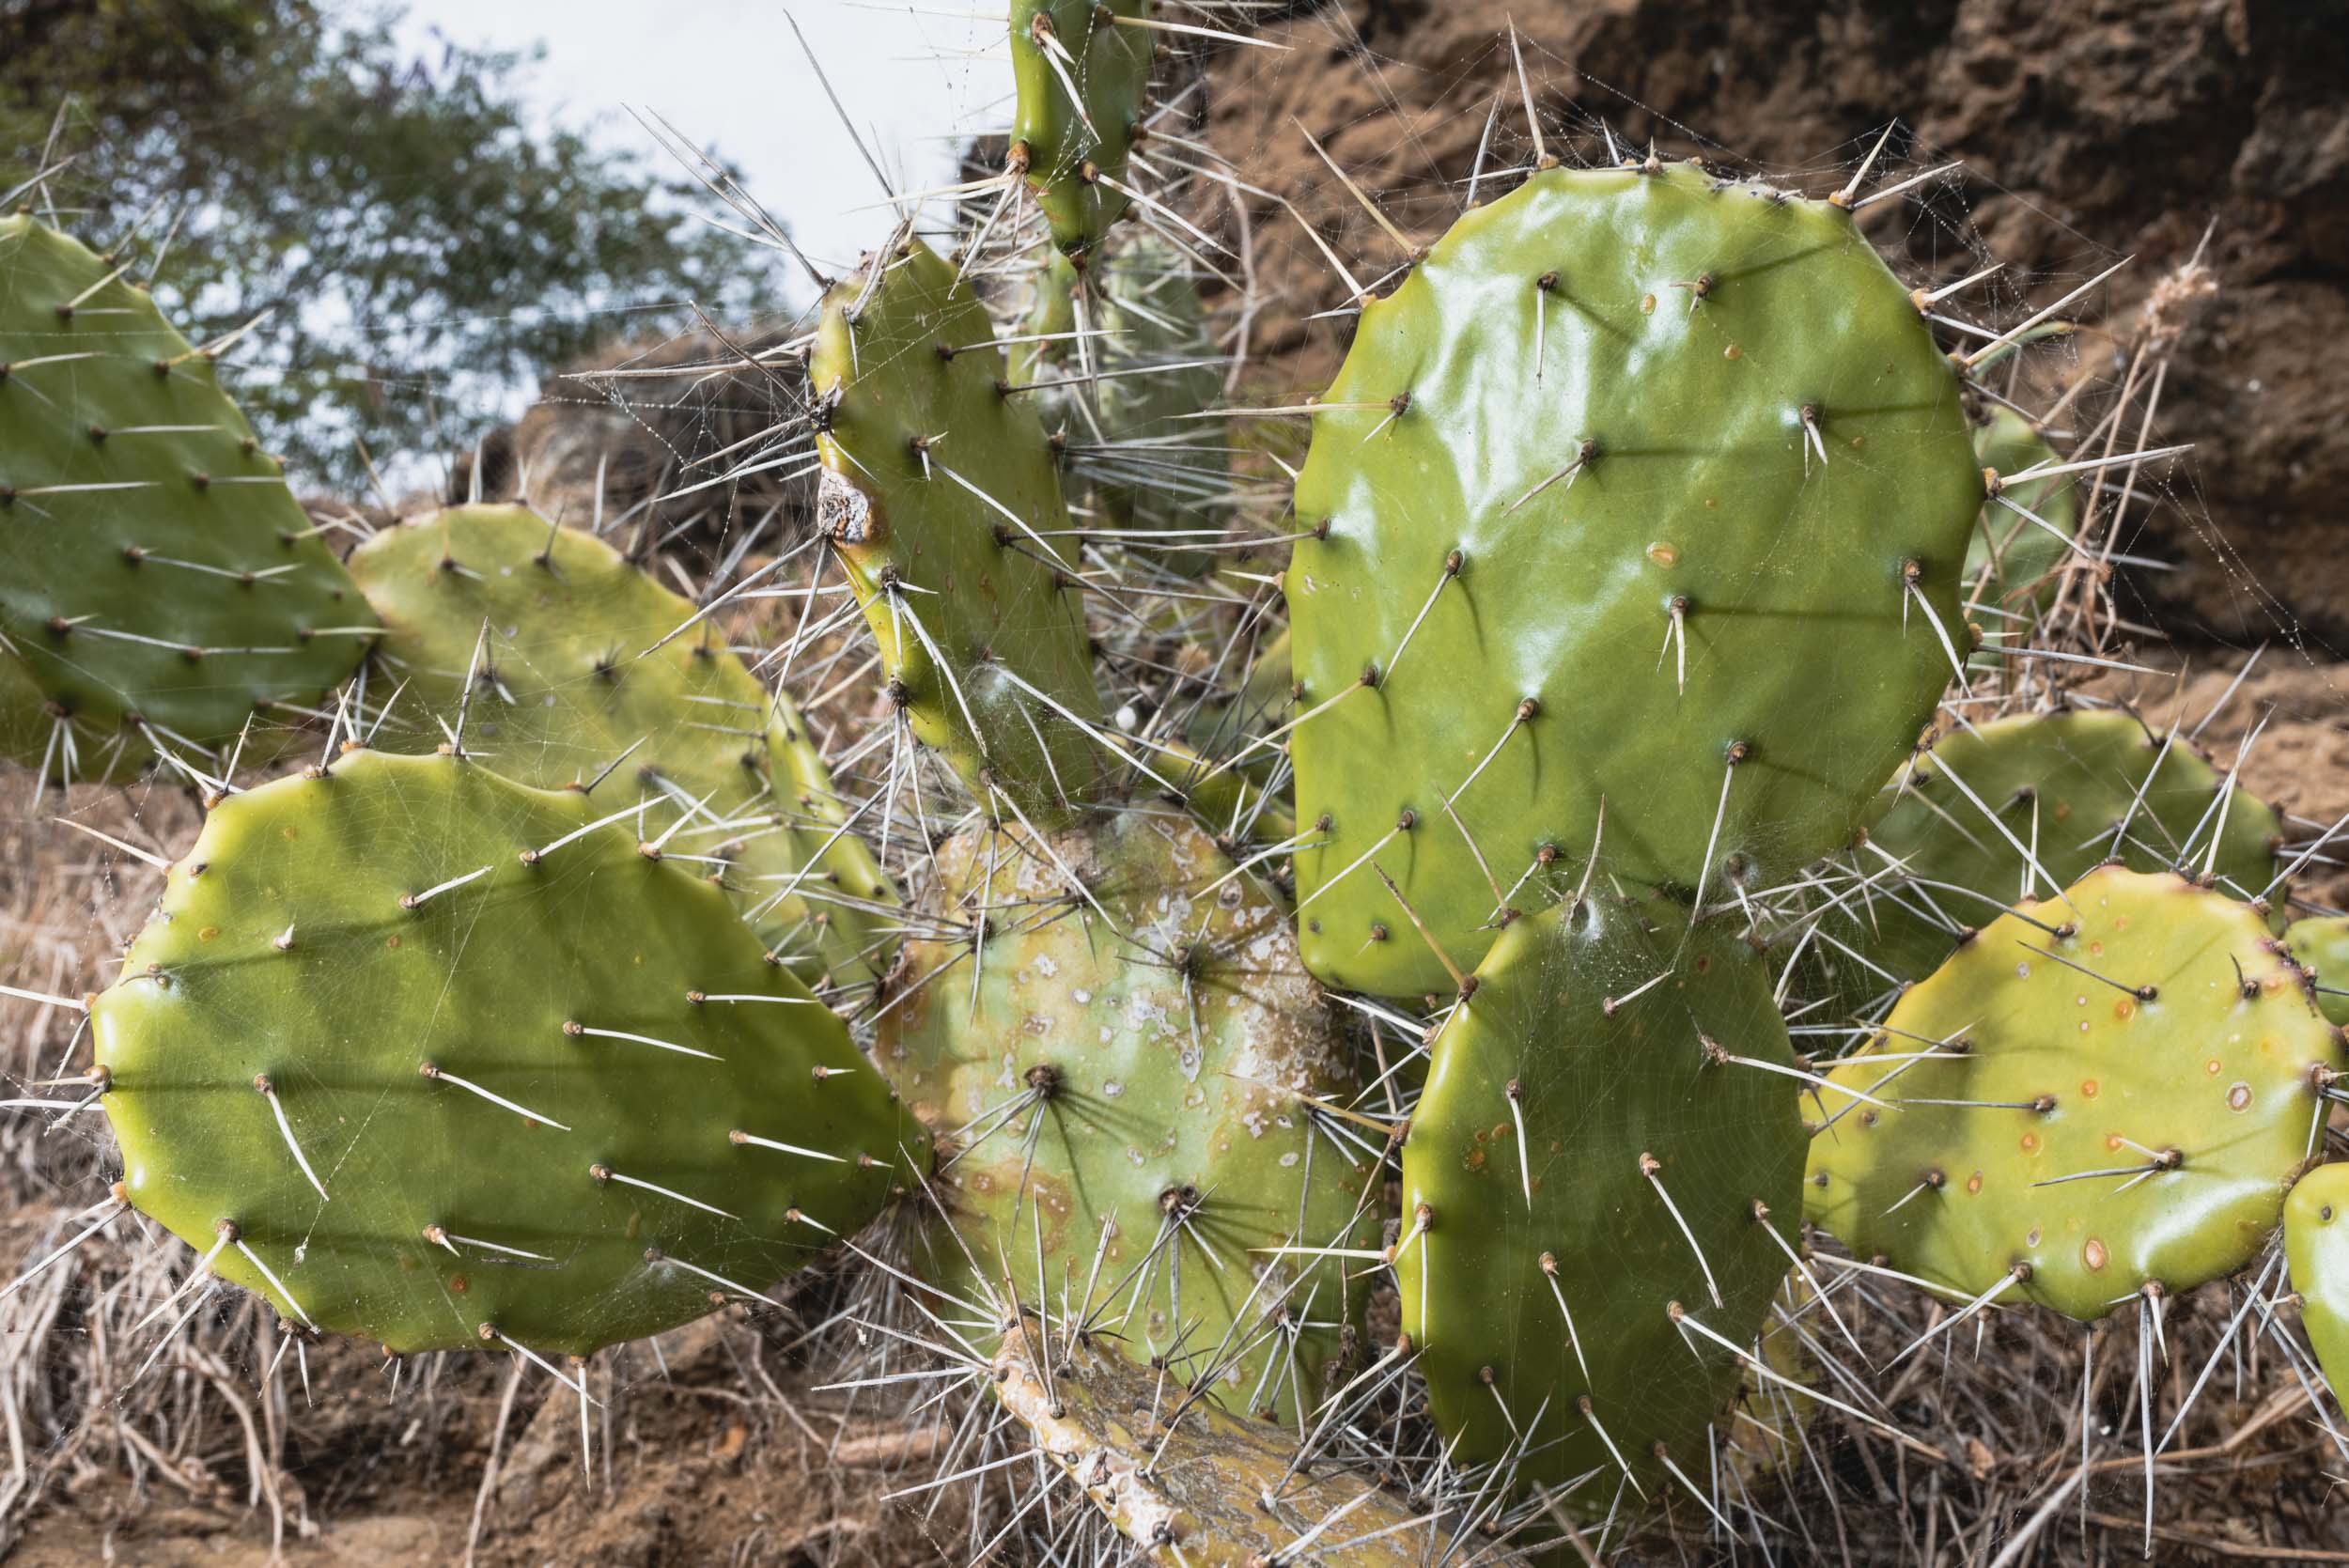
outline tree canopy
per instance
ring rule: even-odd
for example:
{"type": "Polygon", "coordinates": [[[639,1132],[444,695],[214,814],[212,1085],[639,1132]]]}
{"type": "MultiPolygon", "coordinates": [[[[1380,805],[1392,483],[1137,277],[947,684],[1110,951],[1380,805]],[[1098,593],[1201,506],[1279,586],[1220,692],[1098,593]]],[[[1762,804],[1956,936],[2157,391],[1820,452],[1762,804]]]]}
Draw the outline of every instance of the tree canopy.
{"type": "Polygon", "coordinates": [[[537,124],[525,97],[528,57],[446,45],[430,60],[402,55],[386,15],[318,0],[9,0],[0,7],[0,194],[69,157],[39,193],[61,222],[97,248],[129,247],[166,311],[199,343],[271,314],[233,352],[235,391],[265,439],[315,481],[357,486],[363,475],[354,437],[380,453],[447,448],[472,440],[494,397],[607,339],[686,318],[689,299],[716,313],[740,309],[770,278],[745,244],[683,218],[684,178],[596,146],[578,130],[537,124]]]}

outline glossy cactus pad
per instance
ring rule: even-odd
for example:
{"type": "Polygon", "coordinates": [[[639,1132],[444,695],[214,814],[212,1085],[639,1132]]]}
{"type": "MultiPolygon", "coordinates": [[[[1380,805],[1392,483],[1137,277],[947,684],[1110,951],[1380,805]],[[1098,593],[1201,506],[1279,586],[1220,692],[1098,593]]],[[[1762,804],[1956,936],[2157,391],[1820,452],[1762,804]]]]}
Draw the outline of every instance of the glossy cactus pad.
{"type": "Polygon", "coordinates": [[[1016,1293],[1092,1320],[1137,1358],[1160,1358],[1186,1383],[1210,1386],[1236,1409],[1272,1409],[1291,1422],[1321,1399],[1323,1372],[1348,1340],[1356,1299],[1346,1259],[1283,1249],[1357,1248],[1375,1242],[1380,1136],[1321,1108],[1350,1106],[1351,1083],[1344,1037],[1299,963],[1281,901],[1179,814],[1135,811],[1039,843],[1018,831],[973,831],[938,850],[941,885],[927,918],[966,923],[967,939],[909,942],[875,1050],[885,1070],[941,1141],[941,1194],[955,1232],[932,1241],[936,1280],[975,1302],[1016,1293]]]}
{"type": "Polygon", "coordinates": [[[1366,305],[1344,367],[1321,402],[1295,501],[1302,539],[1285,577],[1302,716],[1293,738],[1300,824],[1327,818],[1321,844],[1298,856],[1306,961],[1323,978],[1390,994],[1442,988],[1444,972],[1423,943],[1369,940],[1400,914],[1372,868],[1384,869],[1462,967],[1488,944],[1497,903],[1538,856],[1588,857],[1606,801],[1604,862],[1627,878],[1690,890],[1772,886],[1848,836],[1875,789],[1917,737],[1967,644],[1958,611],[1962,565],[1984,491],[1952,366],[1902,287],[1841,209],[1678,165],[1537,172],[1513,193],[1464,214],[1392,294],[1366,305]]]}
{"type": "MultiPolygon", "coordinates": [[[[123,257],[101,256],[32,216],[0,217],[0,656],[21,660],[54,717],[103,732],[128,721],[172,746],[211,748],[232,741],[255,712],[279,701],[310,705],[359,664],[375,627],[370,612],[217,380],[214,359],[166,323],[123,257]]],[[[39,762],[47,738],[13,744],[23,760],[39,762]]]]}
{"type": "Polygon", "coordinates": [[[1472,992],[1443,1027],[1404,1153],[1404,1232],[1396,1250],[1403,1328],[1419,1351],[1431,1410],[1460,1462],[1515,1462],[1521,1481],[1558,1486],[1595,1470],[1601,1480],[1577,1496],[1602,1514],[1624,1482],[1651,1496],[1658,1485],[1709,1484],[1708,1425],[1735,1398],[1773,1294],[1788,1274],[1804,1143],[1788,1036],[1772,1003],[1767,969],[1739,939],[1688,930],[1672,905],[1593,899],[1512,923],[1477,970],[1472,992]]]}
{"type": "Polygon", "coordinates": [[[2235,1271],[2258,1254],[2279,1224],[2285,1188],[2316,1151],[2325,1108],[2317,1091],[2342,1063],[2338,1031],[2319,1014],[2303,975],[2254,909],[2174,875],[2108,866],[1990,924],[1899,1002],[1867,1049],[1833,1066],[1830,1078],[1881,1104],[1826,1091],[1805,1187],[1806,1216],[1859,1252],[1964,1295],[2032,1301],[2089,1320],[2151,1289],[2178,1292],[2235,1271]]]}
{"type": "Polygon", "coordinates": [[[1079,726],[1099,718],[1081,596],[1073,576],[1078,559],[1052,452],[1025,396],[1006,392],[1006,367],[986,310],[952,266],[917,241],[908,241],[828,294],[809,368],[826,406],[818,516],[877,639],[894,693],[918,738],[939,749],[977,796],[1003,789],[1029,814],[1061,815],[1088,796],[1104,756],[1079,726]]]}
{"type": "Polygon", "coordinates": [[[644,834],[683,863],[722,877],[761,938],[811,975],[829,969],[838,978],[883,970],[890,960],[875,911],[895,896],[863,839],[840,829],[848,815],[789,698],[765,689],[691,602],[661,586],[596,536],[552,524],[521,505],[473,505],[443,511],[381,533],[352,555],[350,567],[388,629],[381,658],[408,696],[376,735],[386,750],[434,750],[464,710],[466,752],[503,776],[545,789],[589,785],[602,812],[645,800],[644,834]]]}
{"type": "Polygon", "coordinates": [[[826,1009],[762,951],[716,890],[676,866],[640,856],[636,835],[578,793],[527,789],[455,756],[399,757],[363,752],[226,799],[213,812],[91,1017],[129,1200],[297,1322],[372,1338],[397,1351],[508,1344],[570,1354],[662,1330],[760,1290],[874,1217],[927,1141],[826,1009]]]}

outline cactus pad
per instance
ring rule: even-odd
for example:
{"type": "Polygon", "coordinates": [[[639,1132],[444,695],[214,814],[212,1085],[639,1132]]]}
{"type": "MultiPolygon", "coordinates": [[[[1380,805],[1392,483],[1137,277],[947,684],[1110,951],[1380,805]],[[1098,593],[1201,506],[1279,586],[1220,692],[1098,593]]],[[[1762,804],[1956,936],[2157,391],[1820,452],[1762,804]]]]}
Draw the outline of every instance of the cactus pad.
{"type": "MultiPolygon", "coordinates": [[[[210,748],[232,740],[255,711],[279,700],[308,705],[351,672],[365,653],[375,620],[216,379],[212,356],[190,347],[119,263],[23,214],[0,219],[0,636],[24,664],[51,710],[101,734],[127,721],[151,726],[165,743],[210,748]]],[[[37,762],[48,737],[38,725],[23,759],[37,762]]]]}
{"type": "Polygon", "coordinates": [[[2286,1259],[2293,1291],[2301,1297],[2301,1320],[2337,1400],[2349,1389],[2349,1165],[2326,1164],[2305,1173],[2285,1198],[2284,1229],[2286,1259]]]}
{"type": "Polygon", "coordinates": [[[1008,33],[1018,96],[1012,131],[1013,162],[1044,210],[1055,247],[1074,256],[1085,254],[1128,209],[1128,198],[1102,179],[1123,184],[1128,179],[1128,156],[1136,134],[1156,52],[1150,30],[1131,23],[1149,9],[1151,0],[1012,0],[1008,33]]]}
{"type": "Polygon", "coordinates": [[[1346,1125],[1321,1126],[1308,1098],[1344,1104],[1350,1086],[1341,1033],[1299,965],[1281,902],[1182,817],[1135,812],[1037,844],[1020,832],[974,831],[938,849],[941,889],[930,917],[972,922],[981,942],[910,941],[881,1020],[876,1056],[947,1151],[939,1185],[957,1235],[933,1238],[935,1280],[974,1300],[1003,1295],[1007,1277],[1024,1300],[1043,1290],[1056,1313],[1092,1312],[1135,1358],[1160,1357],[1187,1384],[1210,1380],[1236,1407],[1277,1409],[1287,1421],[1316,1403],[1354,1312],[1345,1260],[1273,1253],[1275,1248],[1361,1246],[1379,1142],[1346,1125]],[[1087,901],[1071,893],[1062,865],[1091,890],[1087,901]]]}
{"type": "Polygon", "coordinates": [[[1003,394],[1005,366],[985,309],[951,267],[919,241],[909,241],[868,273],[837,286],[827,297],[810,366],[816,390],[828,403],[818,517],[865,613],[896,695],[917,737],[938,748],[983,800],[990,785],[1009,792],[1026,812],[1059,814],[1089,794],[1104,764],[1093,741],[1052,705],[1091,723],[1099,714],[1080,595],[1068,575],[1078,562],[1054,460],[1035,414],[1021,396],[1003,394]]]}
{"type": "MultiPolygon", "coordinates": [[[[695,616],[694,605],[653,582],[597,537],[551,524],[521,505],[456,507],[380,534],[351,556],[350,568],[388,629],[381,657],[411,695],[399,713],[455,723],[477,645],[482,649],[463,741],[470,755],[515,782],[550,789],[593,782],[617,762],[617,775],[593,792],[600,815],[640,799],[650,802],[646,824],[665,829],[689,810],[696,820],[666,840],[665,849],[697,866],[717,865],[762,937],[809,973],[828,968],[838,977],[884,971],[890,959],[869,907],[895,897],[862,839],[838,830],[845,817],[822,761],[787,698],[765,690],[708,622],[673,637],[695,616]]],[[[409,737],[423,750],[443,741],[440,726],[426,719],[409,737]]],[[[388,726],[377,736],[388,749],[407,750],[388,726]]]]}
{"type": "Polygon", "coordinates": [[[1332,1473],[1327,1466],[1295,1467],[1296,1433],[1232,1413],[1215,1399],[1190,1401],[1182,1385],[1167,1373],[1144,1369],[1092,1342],[1079,1342],[1055,1359],[1052,1379],[1038,1378],[1034,1340],[1044,1326],[1028,1315],[994,1359],[996,1395],[1062,1473],[1077,1481],[1127,1538],[1165,1568],[1258,1568],[1290,1560],[1281,1554],[1327,1521],[1306,1560],[1341,1568],[1409,1568],[1424,1562],[1438,1534],[1435,1525],[1367,1477],[1332,1473]]]}
{"type": "Polygon", "coordinates": [[[2330,1022],[2349,1027],[2349,917],[2308,917],[2290,924],[2283,937],[2295,960],[2310,973],[2320,1008],[2330,1022]]]}
{"type": "Polygon", "coordinates": [[[1985,924],[2021,895],[2048,898],[2109,857],[2149,872],[2184,861],[2198,872],[2209,865],[2221,890],[2242,899],[2258,895],[2269,881],[2281,826],[2274,811],[2237,785],[2220,805],[2222,780],[2183,737],[2166,742],[2123,712],[2082,712],[2012,717],[1952,733],[1894,775],[1868,837],[1880,853],[1859,857],[1857,870],[1875,876],[1867,903],[1826,928],[1895,977],[1921,980],[1949,956],[1962,931],[1985,924]],[[2039,870],[2027,883],[2026,849],[2039,870]],[[2116,831],[2126,823],[2126,839],[2116,847],[2116,831]]]}
{"type": "Polygon", "coordinates": [[[2318,1014],[2300,972],[2254,909],[2175,876],[2110,866],[2089,873],[2061,896],[2020,908],[1984,927],[1932,976],[1906,992],[1870,1048],[1832,1068],[1832,1080],[1875,1095],[1885,1108],[1825,1093],[1831,1122],[1812,1137],[1805,1215],[1856,1250],[1970,1296],[2011,1281],[2002,1299],[2026,1299],[2089,1320],[2150,1286],[2177,1292],[2231,1273],[2254,1257],[2276,1229],[2286,1187],[2314,1151],[2323,1113],[2318,1075],[2341,1065],[2338,1032],[2318,1014]],[[1872,1064],[1872,1055],[1946,1057],[1872,1064]]]}
{"type": "Polygon", "coordinates": [[[1512,923],[1477,970],[1472,993],[1443,1027],[1403,1156],[1404,1234],[1397,1250],[1402,1327],[1420,1350],[1432,1412],[1462,1462],[1517,1458],[1521,1479],[1555,1486],[1595,1468],[1607,1479],[1588,1491],[1602,1510],[1624,1476],[1647,1492],[1671,1480],[1665,1457],[1703,1487],[1708,1473],[1707,1425],[1735,1398],[1745,1362],[1689,1321],[1750,1353],[1771,1297],[1787,1274],[1804,1149],[1791,1055],[1764,965],[1738,941],[1688,933],[1672,905],[1587,901],[1512,923]]]}
{"type": "MultiPolygon", "coordinates": [[[[1966,561],[1964,574],[1967,602],[2028,616],[2053,601],[2057,584],[2052,576],[2071,551],[2066,541],[2077,532],[2077,505],[2071,475],[2002,486],[2001,493],[2015,505],[1985,501],[1966,561]],[[2061,537],[2014,508],[2019,505],[2061,533],[2061,537]]],[[[2000,405],[1973,432],[1979,464],[2003,477],[2061,458],[2027,418],[2000,405]]],[[[1993,616],[1993,625],[2011,625],[1993,616]]]]}
{"type": "Polygon", "coordinates": [[[531,790],[453,756],[405,758],[365,752],[230,798],[216,808],[91,1018],[130,1200],[290,1317],[409,1351],[510,1341],[541,1353],[576,1352],[668,1328],[766,1285],[871,1219],[926,1141],[826,1009],[763,953],[714,888],[637,852],[636,836],[577,793],[531,790]]]}
{"type": "Polygon", "coordinates": [[[1370,303],[1321,411],[1295,496],[1299,525],[1326,536],[1299,542],[1285,580],[1303,718],[1293,737],[1300,823],[1328,817],[1325,843],[1298,856],[1307,966],[1326,979],[1389,994],[1440,988],[1445,976],[1422,943],[1365,941],[1399,913],[1371,869],[1380,865],[1464,968],[1487,946],[1497,899],[1470,842],[1504,889],[1543,852],[1587,855],[1606,800],[1604,856],[1626,879],[1681,887],[1773,886],[1849,836],[1876,787],[1916,738],[1967,645],[1957,613],[1963,558],[1983,494],[1953,371],[1906,293],[1841,210],[1681,166],[1537,172],[1515,192],[1465,214],[1389,297],[1370,303]]]}

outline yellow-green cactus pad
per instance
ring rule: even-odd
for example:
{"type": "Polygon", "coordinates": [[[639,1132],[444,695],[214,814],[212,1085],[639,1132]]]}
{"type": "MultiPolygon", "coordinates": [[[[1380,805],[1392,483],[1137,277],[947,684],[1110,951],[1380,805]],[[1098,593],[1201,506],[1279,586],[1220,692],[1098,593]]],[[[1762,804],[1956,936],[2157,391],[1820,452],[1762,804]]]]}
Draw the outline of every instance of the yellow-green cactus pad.
{"type": "Polygon", "coordinates": [[[1866,893],[1823,928],[1898,980],[1921,980],[1948,957],[1965,934],[1986,924],[2020,897],[2049,898],[2108,858],[2146,872],[2184,864],[2232,897],[2253,899],[2268,887],[2282,827],[2274,810],[2238,785],[2231,788],[2185,738],[2152,734],[2128,713],[2080,711],[2014,717],[1954,731],[1893,773],[1867,835],[1874,849],[1856,855],[1852,868],[1869,878],[1866,893]]]}
{"type": "Polygon", "coordinates": [[[950,265],[917,241],[910,241],[827,295],[810,366],[814,386],[825,403],[818,517],[879,644],[893,692],[917,737],[940,750],[981,800],[1003,789],[1029,815],[1061,815],[1094,791],[1105,756],[1081,729],[1100,714],[1076,571],[1078,556],[1053,457],[1034,410],[1005,390],[1005,365],[984,307],[950,265]]]}
{"type": "Polygon", "coordinates": [[[1137,134],[1156,50],[1150,29],[1133,23],[1150,9],[1150,0],[1012,0],[1008,34],[1017,92],[1011,146],[1013,165],[1043,208],[1055,247],[1074,256],[1087,252],[1128,210],[1128,154],[1137,134]]]}
{"type": "MultiPolygon", "coordinates": [[[[214,361],[166,323],[124,258],[101,256],[27,215],[0,218],[0,637],[23,663],[51,712],[101,735],[127,722],[172,746],[212,748],[232,742],[255,711],[280,701],[310,706],[358,665],[375,620],[216,379],[214,361]]],[[[39,763],[50,738],[41,725],[10,745],[19,759],[39,763]]]]}
{"type": "Polygon", "coordinates": [[[1391,295],[1365,307],[1346,362],[1319,405],[1295,502],[1301,539],[1285,578],[1300,699],[1294,740],[1299,819],[1326,829],[1297,859],[1307,964],[1323,978],[1384,994],[1442,989],[1445,972],[1424,943],[1369,940],[1403,917],[1375,872],[1389,874],[1455,961],[1471,966],[1492,939],[1496,878],[1504,890],[1543,857],[1590,855],[1605,801],[1604,860],[1626,879],[1718,894],[1778,885],[1852,833],[1878,785],[1916,740],[1968,643],[1958,612],[1965,553],[1984,492],[1952,366],[1902,287],[1841,208],[1660,163],[1652,168],[1539,171],[1510,194],[1465,213],[1391,295]]]}
{"type": "MultiPolygon", "coordinates": [[[[1675,905],[1592,900],[1513,922],[1478,968],[1470,993],[1443,1027],[1403,1155],[1404,1232],[1396,1249],[1403,1328],[1418,1349],[1433,1414],[1458,1462],[1516,1461],[1520,1482],[1556,1486],[1594,1469],[1652,1492],[1673,1482],[1667,1460],[1703,1488],[1709,1471],[1707,1427],[1734,1400],[1772,1296],[1787,1274],[1804,1156],[1792,1054],[1763,963],[1740,939],[1688,930],[1675,905]]],[[[1616,1488],[1590,1487],[1602,1510],[1616,1488]]]]}
{"type": "Polygon", "coordinates": [[[2260,1252],[2279,1221],[2285,1189],[2316,1150],[2325,1107],[2317,1090],[2342,1064],[2338,1031],[2318,1013],[2300,971],[2254,909],[2176,876],[2109,866],[2092,872],[2061,895],[2020,908],[1986,925],[1931,977],[1908,991],[1864,1051],[1833,1066],[1825,1119],[1812,1140],[1805,1215],[1855,1250],[1970,1297],[1999,1288],[1999,1300],[2030,1300],[2087,1321],[2155,1285],[2175,1293],[2236,1271],[2260,1252]]]}
{"type": "Polygon", "coordinates": [[[554,789],[592,784],[600,813],[644,800],[643,834],[685,864],[718,874],[762,938],[809,977],[827,970],[838,980],[884,973],[893,956],[877,910],[895,895],[862,838],[841,829],[848,816],[789,698],[765,689],[689,601],[656,583],[600,539],[551,523],[521,505],[474,505],[443,511],[382,532],[352,555],[350,567],[388,629],[381,657],[409,695],[375,738],[388,750],[434,750],[466,706],[465,750],[516,783],[554,789]],[[464,704],[467,672],[475,677],[470,705],[464,704]]]}
{"type": "Polygon", "coordinates": [[[399,757],[362,752],[225,800],[168,878],[160,908],[91,1011],[96,1054],[132,1203],[203,1252],[219,1276],[261,1293],[288,1318],[409,1351],[490,1345],[573,1353],[663,1330],[766,1287],[873,1218],[927,1142],[821,1002],[763,952],[718,892],[684,869],[640,855],[636,835],[580,793],[522,787],[457,756],[399,757]]]}
{"type": "Polygon", "coordinates": [[[2326,1378],[2339,1398],[2349,1387],[2349,1165],[2327,1164],[2308,1172],[2288,1192],[2284,1209],[2285,1253],[2292,1289],[2301,1299],[2300,1315],[2326,1378]]]}
{"type": "Polygon", "coordinates": [[[2349,917],[2309,917],[2291,923],[2283,937],[2295,960],[2310,973],[2319,1005],[2327,1018],[2337,1025],[2349,1026],[2349,917]]]}
{"type": "Polygon", "coordinates": [[[1379,1138],[1315,1105],[1348,1107],[1352,1085],[1342,1033],[1299,962],[1282,901],[1181,815],[1135,811],[1037,843],[1019,831],[975,831],[941,846],[932,919],[967,923],[972,939],[910,942],[880,1022],[876,1056],[946,1151],[938,1186],[955,1231],[931,1240],[933,1280],[972,1300],[1044,1290],[1056,1314],[1092,1315],[1135,1358],[1160,1358],[1188,1384],[1210,1384],[1237,1408],[1272,1410],[1291,1423],[1321,1398],[1323,1368],[1340,1354],[1357,1300],[1346,1260],[1280,1250],[1361,1247],[1375,1241],[1379,1138]]]}

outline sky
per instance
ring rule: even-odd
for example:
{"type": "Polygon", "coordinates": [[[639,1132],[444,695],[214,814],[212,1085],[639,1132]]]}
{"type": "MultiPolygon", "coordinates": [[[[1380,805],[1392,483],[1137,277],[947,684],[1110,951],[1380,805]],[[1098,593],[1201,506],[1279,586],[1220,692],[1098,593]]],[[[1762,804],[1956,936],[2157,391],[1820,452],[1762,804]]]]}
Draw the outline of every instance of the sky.
{"type": "MultiPolygon", "coordinates": [[[[543,41],[547,53],[521,78],[540,114],[663,163],[669,161],[628,112],[656,112],[690,139],[739,165],[754,196],[788,225],[811,258],[843,271],[887,229],[887,213],[868,207],[883,194],[800,49],[783,7],[769,0],[412,0],[396,34],[410,50],[429,59],[445,38],[465,45],[520,50],[543,41]]],[[[801,0],[788,8],[867,146],[903,189],[926,189],[953,179],[954,134],[1008,122],[1011,92],[1003,21],[977,21],[985,0],[917,0],[912,4],[801,0]]]]}

